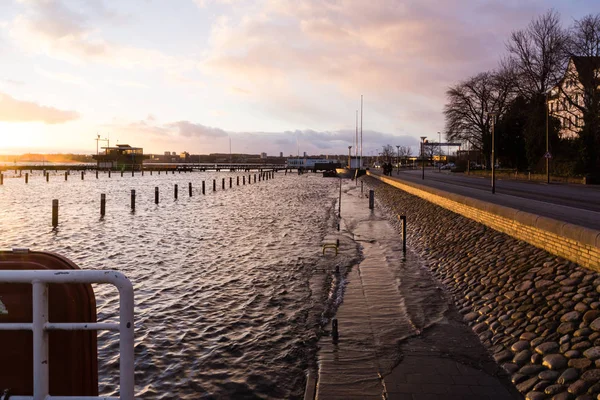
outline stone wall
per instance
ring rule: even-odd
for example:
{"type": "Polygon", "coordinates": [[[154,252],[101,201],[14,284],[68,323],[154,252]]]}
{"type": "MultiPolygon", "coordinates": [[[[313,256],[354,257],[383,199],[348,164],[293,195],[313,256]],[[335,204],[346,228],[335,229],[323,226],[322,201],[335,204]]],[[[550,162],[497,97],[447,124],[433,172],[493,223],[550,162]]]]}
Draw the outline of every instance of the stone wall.
{"type": "Polygon", "coordinates": [[[364,181],[375,190],[377,206],[388,210],[389,218],[397,222],[397,215],[407,215],[408,246],[426,261],[436,277],[452,295],[464,318],[501,366],[509,373],[516,388],[530,400],[547,399],[574,399],[581,400],[600,399],[600,274],[498,231],[367,176],[364,181]]]}
{"type": "Polygon", "coordinates": [[[600,271],[600,232],[571,224],[497,205],[413,183],[376,175],[373,177],[393,186],[462,215],[536,246],[556,255],[566,258],[588,268],[600,271]]]}

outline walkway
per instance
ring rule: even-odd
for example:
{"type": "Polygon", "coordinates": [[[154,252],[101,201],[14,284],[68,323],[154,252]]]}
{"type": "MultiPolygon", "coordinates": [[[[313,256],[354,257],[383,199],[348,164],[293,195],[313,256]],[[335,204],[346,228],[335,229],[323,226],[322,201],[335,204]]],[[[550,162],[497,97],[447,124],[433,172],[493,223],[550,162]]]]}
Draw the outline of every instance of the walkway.
{"type": "Polygon", "coordinates": [[[462,321],[445,292],[438,285],[427,268],[412,254],[402,255],[401,241],[394,228],[379,211],[368,210],[368,201],[354,182],[345,182],[342,198],[342,235],[348,235],[361,244],[364,259],[348,273],[344,299],[336,314],[339,324],[339,339],[335,344],[330,336],[324,336],[319,343],[319,369],[316,399],[409,399],[413,400],[448,399],[508,400],[521,398],[502,374],[476,336],[462,321]]]}

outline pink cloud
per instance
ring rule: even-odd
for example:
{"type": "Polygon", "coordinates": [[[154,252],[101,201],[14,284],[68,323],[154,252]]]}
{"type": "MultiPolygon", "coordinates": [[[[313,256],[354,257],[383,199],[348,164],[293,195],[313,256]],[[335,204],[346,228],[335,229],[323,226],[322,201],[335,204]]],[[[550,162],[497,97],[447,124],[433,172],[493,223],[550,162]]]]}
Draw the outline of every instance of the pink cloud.
{"type": "Polygon", "coordinates": [[[0,92],[0,121],[9,122],[43,122],[47,124],[59,124],[74,120],[79,118],[79,113],[72,111],[64,111],[53,107],[43,106],[34,102],[18,100],[7,94],[0,92]]]}

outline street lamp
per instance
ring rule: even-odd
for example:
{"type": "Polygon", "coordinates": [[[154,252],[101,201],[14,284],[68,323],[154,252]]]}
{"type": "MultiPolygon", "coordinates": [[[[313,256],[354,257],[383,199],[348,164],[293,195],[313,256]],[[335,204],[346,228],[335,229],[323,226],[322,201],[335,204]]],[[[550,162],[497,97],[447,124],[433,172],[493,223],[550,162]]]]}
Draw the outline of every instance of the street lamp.
{"type": "Polygon", "coordinates": [[[349,153],[348,158],[348,168],[351,169],[351,150],[352,146],[348,146],[349,153]]]}
{"type": "Polygon", "coordinates": [[[495,122],[496,113],[488,113],[488,116],[492,118],[492,130],[491,135],[492,133],[491,153],[492,175],[492,194],[495,194],[495,140],[494,136],[495,122]]]}
{"type": "Polygon", "coordinates": [[[424,180],[425,174],[425,166],[424,151],[424,147],[426,136],[422,136],[420,137],[422,141],[421,148],[422,169],[422,180],[424,180]]]}
{"type": "Polygon", "coordinates": [[[399,154],[399,150],[400,146],[398,145],[396,145],[397,149],[397,174],[399,174],[399,164],[400,166],[399,159],[400,155],[399,154]]]}
{"type": "Polygon", "coordinates": [[[549,165],[550,158],[549,149],[549,141],[548,130],[549,120],[548,122],[549,117],[548,96],[548,92],[546,92],[546,105],[545,103],[546,109],[546,153],[544,157],[545,157],[546,165],[546,170],[547,184],[550,184],[549,165]]]}

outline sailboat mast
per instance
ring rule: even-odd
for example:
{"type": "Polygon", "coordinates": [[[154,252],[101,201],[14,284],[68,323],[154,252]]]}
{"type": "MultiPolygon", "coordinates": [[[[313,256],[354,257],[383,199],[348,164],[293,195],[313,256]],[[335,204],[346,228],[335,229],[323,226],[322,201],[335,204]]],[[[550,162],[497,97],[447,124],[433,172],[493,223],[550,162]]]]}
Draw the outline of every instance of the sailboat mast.
{"type": "Polygon", "coordinates": [[[360,123],[360,161],[359,163],[361,169],[362,167],[362,162],[363,142],[363,95],[361,95],[361,99],[360,116],[361,114],[360,123]]]}

